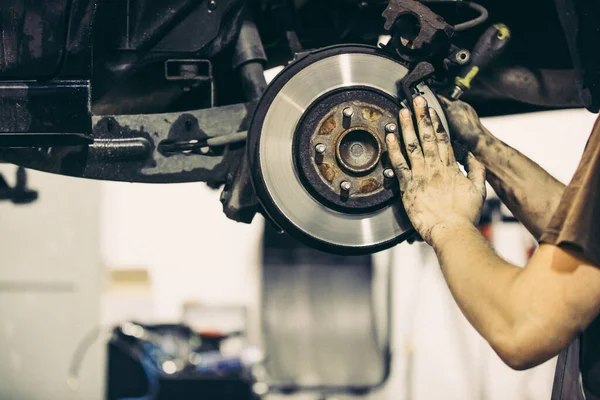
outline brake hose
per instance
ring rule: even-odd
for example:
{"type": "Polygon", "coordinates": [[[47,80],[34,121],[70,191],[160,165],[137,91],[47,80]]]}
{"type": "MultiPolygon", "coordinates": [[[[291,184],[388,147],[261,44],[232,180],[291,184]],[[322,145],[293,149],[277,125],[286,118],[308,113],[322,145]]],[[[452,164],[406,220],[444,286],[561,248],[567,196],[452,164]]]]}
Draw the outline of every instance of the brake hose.
{"type": "Polygon", "coordinates": [[[486,8],[479,4],[470,1],[458,0],[419,0],[423,3],[456,3],[470,8],[478,12],[480,15],[473,19],[453,26],[456,32],[464,31],[477,26],[485,22],[488,18],[489,14],[486,8]]]}

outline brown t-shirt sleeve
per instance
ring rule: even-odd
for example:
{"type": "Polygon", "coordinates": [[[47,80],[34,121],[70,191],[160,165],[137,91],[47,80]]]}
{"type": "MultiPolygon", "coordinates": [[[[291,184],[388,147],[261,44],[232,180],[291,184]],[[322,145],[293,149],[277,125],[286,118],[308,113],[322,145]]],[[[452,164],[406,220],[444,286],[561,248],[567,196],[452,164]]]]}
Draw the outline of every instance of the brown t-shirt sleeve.
{"type": "Polygon", "coordinates": [[[598,119],[590,136],[581,161],[571,182],[566,188],[560,202],[540,240],[543,243],[565,246],[579,250],[587,260],[600,268],[600,119],[598,119]]]}

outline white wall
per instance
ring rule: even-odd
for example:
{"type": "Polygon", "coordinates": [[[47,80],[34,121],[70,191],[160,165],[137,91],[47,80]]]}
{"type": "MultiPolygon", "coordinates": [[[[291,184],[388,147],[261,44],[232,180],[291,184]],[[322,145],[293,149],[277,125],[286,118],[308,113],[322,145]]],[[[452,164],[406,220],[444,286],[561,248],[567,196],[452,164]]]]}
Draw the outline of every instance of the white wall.
{"type": "MultiPolygon", "coordinates": [[[[9,202],[0,202],[0,346],[4,359],[0,366],[0,399],[49,400],[99,400],[104,398],[104,346],[97,343],[88,351],[80,370],[79,390],[73,393],[67,385],[68,369],[79,341],[100,323],[100,294],[103,282],[103,274],[99,242],[99,221],[100,183],[29,171],[28,176],[31,187],[39,191],[39,200],[29,205],[16,206],[9,202]]],[[[0,169],[10,181],[14,181],[15,166],[3,165],[0,169]]]]}
{"type": "Polygon", "coordinates": [[[484,119],[484,125],[499,138],[528,156],[548,171],[560,181],[568,183],[576,169],[580,158],[597,116],[584,110],[561,110],[484,119]]]}
{"type": "MultiPolygon", "coordinates": [[[[180,317],[182,302],[191,299],[216,304],[244,303],[255,310],[259,293],[258,280],[259,245],[262,222],[259,216],[251,226],[231,222],[222,214],[218,193],[201,184],[158,186],[102,183],[103,197],[101,231],[104,257],[111,268],[134,267],[148,268],[152,276],[154,316],[157,320],[176,320],[180,317]]],[[[458,400],[503,399],[548,399],[553,370],[552,363],[532,371],[517,373],[505,367],[487,345],[468,324],[457,308],[446,287],[435,259],[426,246],[402,244],[393,250],[395,262],[394,353],[393,375],[384,393],[389,400],[454,399],[458,400]]],[[[563,182],[568,181],[575,169],[595,117],[583,110],[571,110],[486,119],[485,124],[500,138],[530,156],[563,182]]]]}
{"type": "Polygon", "coordinates": [[[396,268],[403,271],[396,274],[394,366],[393,378],[388,389],[388,398],[396,400],[424,399],[473,400],[491,399],[504,400],[549,399],[554,366],[553,362],[526,372],[515,372],[506,367],[474,329],[470,326],[454,302],[442,276],[435,255],[427,245],[402,245],[395,248],[396,268]]]}
{"type": "MultiPolygon", "coordinates": [[[[210,189],[204,184],[150,185],[118,183],[103,183],[103,195],[101,236],[103,251],[108,269],[145,268],[150,272],[154,307],[154,320],[167,321],[180,321],[183,302],[193,300],[208,304],[227,305],[247,305],[255,312],[258,299],[258,272],[260,235],[262,231],[262,219],[258,215],[252,225],[238,224],[226,218],[219,200],[220,192],[210,189]]],[[[251,333],[256,334],[256,322],[251,333]]]]}

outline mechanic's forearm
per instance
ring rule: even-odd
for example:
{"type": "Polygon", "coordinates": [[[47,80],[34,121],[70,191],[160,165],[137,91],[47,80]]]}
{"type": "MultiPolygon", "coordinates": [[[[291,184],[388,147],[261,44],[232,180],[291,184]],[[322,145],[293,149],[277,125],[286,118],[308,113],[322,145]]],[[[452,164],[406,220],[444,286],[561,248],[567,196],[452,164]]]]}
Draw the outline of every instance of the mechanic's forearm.
{"type": "Polygon", "coordinates": [[[490,133],[486,131],[486,141],[480,140],[472,150],[478,160],[484,164],[488,172],[487,179],[503,202],[538,240],[558,205],[564,190],[565,186],[554,178],[537,164],[519,152],[496,138],[490,133]]]}
{"type": "Polygon", "coordinates": [[[510,284],[514,280],[521,270],[497,256],[486,240],[472,224],[466,223],[455,226],[436,226],[432,232],[432,245],[438,257],[442,271],[453,296],[464,314],[477,331],[496,349],[495,343],[499,337],[509,336],[509,332],[513,324],[513,312],[508,307],[509,302],[505,301],[510,284]]]}
{"type": "Polygon", "coordinates": [[[576,280],[585,279],[587,271],[596,272],[593,266],[570,265],[554,246],[542,246],[525,269],[519,268],[500,258],[472,224],[466,222],[452,226],[435,226],[432,232],[432,244],[438,257],[443,274],[455,300],[468,320],[489,343],[506,364],[516,369],[525,369],[547,361],[570,343],[598,314],[596,306],[589,310],[578,308],[576,299],[582,294],[580,289],[576,294],[562,281],[557,283],[555,274],[560,274],[562,280],[569,279],[576,280]],[[561,265],[562,270],[556,271],[557,265],[561,265]]]}
{"type": "Polygon", "coordinates": [[[472,224],[466,223],[455,227],[437,227],[433,236],[433,246],[437,254],[444,276],[454,298],[464,315],[475,328],[486,340],[505,363],[515,369],[525,369],[541,364],[557,354],[570,341],[564,339],[567,335],[556,335],[556,321],[552,321],[552,326],[540,321],[552,320],[542,317],[537,309],[531,307],[530,291],[522,289],[520,282],[524,270],[513,265],[500,258],[490,247],[488,243],[472,224]]]}

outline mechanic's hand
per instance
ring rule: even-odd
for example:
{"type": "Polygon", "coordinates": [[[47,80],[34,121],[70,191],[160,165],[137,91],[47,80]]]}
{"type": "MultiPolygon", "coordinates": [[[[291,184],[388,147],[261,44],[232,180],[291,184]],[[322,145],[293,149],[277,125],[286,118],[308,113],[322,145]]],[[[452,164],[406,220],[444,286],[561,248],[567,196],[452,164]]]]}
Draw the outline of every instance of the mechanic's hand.
{"type": "Polygon", "coordinates": [[[489,131],[483,126],[475,110],[468,104],[458,100],[452,101],[442,96],[437,96],[445,110],[448,122],[453,138],[459,142],[467,146],[471,152],[475,152],[478,144],[483,144],[490,135],[489,131]]]}
{"type": "Polygon", "coordinates": [[[387,134],[386,141],[390,159],[399,180],[403,203],[409,218],[417,231],[426,242],[432,244],[432,231],[439,225],[451,226],[455,224],[477,223],[486,194],[485,177],[485,169],[472,154],[468,155],[466,168],[468,172],[467,177],[461,172],[455,158],[448,136],[435,110],[429,109],[423,96],[414,99],[414,106],[418,129],[418,137],[415,131],[410,111],[406,109],[400,110],[400,123],[406,152],[410,166],[401,151],[399,141],[395,134],[387,134]]]}

